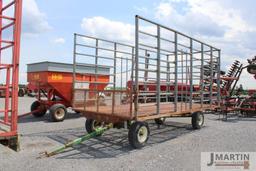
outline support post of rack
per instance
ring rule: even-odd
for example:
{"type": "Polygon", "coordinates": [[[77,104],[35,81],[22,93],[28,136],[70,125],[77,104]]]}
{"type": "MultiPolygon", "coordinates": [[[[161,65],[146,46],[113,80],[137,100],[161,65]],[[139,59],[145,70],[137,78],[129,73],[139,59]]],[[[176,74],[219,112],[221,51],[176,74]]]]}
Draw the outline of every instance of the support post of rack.
{"type": "Polygon", "coordinates": [[[214,63],[213,62],[213,49],[214,48],[210,47],[210,107],[212,107],[212,103],[213,99],[212,101],[213,95],[213,91],[212,93],[213,89],[213,76],[214,78],[213,67],[214,63]]]}
{"type": "Polygon", "coordinates": [[[139,20],[138,16],[136,16],[135,21],[135,61],[134,59],[135,65],[135,87],[133,82],[132,81],[132,86],[134,89],[133,91],[135,92],[134,99],[135,116],[136,121],[137,120],[138,114],[138,100],[139,92],[138,85],[139,69],[139,63],[138,65],[139,61],[138,62],[139,58],[139,20]]]}
{"type": "Polygon", "coordinates": [[[221,100],[221,96],[220,93],[221,95],[220,84],[220,73],[221,67],[220,66],[221,62],[220,64],[221,60],[220,58],[221,56],[221,50],[218,50],[218,54],[217,63],[218,67],[217,65],[218,69],[217,78],[217,89],[218,93],[217,96],[218,106],[220,106],[221,100]]]}
{"type": "Polygon", "coordinates": [[[161,87],[160,89],[161,85],[161,78],[160,78],[161,76],[160,71],[161,73],[160,67],[161,56],[160,52],[161,46],[160,35],[161,37],[160,33],[161,34],[160,30],[160,26],[157,26],[157,88],[156,86],[157,90],[157,110],[156,112],[157,116],[160,112],[160,108],[161,94],[161,87]]]}
{"type": "Polygon", "coordinates": [[[201,95],[201,107],[203,107],[204,99],[204,52],[203,54],[204,50],[204,46],[201,42],[201,77],[200,84],[201,82],[200,88],[201,86],[200,90],[201,89],[200,93],[201,95]]]}
{"type": "Polygon", "coordinates": [[[193,40],[194,39],[190,38],[190,79],[189,77],[190,81],[189,80],[190,84],[190,97],[189,101],[190,111],[192,108],[192,104],[193,106],[192,102],[193,96],[193,40]]]}
{"type": "Polygon", "coordinates": [[[175,76],[175,81],[174,85],[175,83],[174,94],[174,111],[177,112],[178,95],[178,37],[176,32],[175,31],[174,39],[175,45],[174,43],[175,48],[174,46],[175,52],[175,62],[174,60],[175,68],[175,72],[174,70],[175,76]]]}

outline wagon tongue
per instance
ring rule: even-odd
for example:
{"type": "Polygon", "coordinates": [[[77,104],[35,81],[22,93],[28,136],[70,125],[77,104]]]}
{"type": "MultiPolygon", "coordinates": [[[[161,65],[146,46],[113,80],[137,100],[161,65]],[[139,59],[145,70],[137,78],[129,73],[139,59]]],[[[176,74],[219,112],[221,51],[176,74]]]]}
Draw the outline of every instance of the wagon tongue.
{"type": "Polygon", "coordinates": [[[113,127],[113,124],[109,124],[103,127],[96,128],[96,130],[91,133],[85,135],[79,138],[73,140],[61,146],[50,152],[47,152],[47,151],[39,153],[39,157],[36,158],[38,159],[48,157],[49,157],[53,156],[62,152],[66,149],[70,147],[72,147],[76,145],[80,144],[85,141],[95,137],[102,134],[109,129],[113,127]]]}

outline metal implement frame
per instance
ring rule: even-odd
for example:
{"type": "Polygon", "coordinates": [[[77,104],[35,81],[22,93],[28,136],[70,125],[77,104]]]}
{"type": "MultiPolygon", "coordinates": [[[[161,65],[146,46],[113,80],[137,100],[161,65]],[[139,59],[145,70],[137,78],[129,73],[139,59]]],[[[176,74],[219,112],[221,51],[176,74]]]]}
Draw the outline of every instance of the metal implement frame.
{"type": "Polygon", "coordinates": [[[19,70],[20,46],[21,27],[22,5],[22,0],[13,0],[6,4],[3,3],[3,0],[0,0],[0,71],[2,74],[6,74],[5,83],[0,88],[1,89],[5,90],[5,100],[4,109],[0,109],[0,117],[3,113],[3,119],[0,120],[0,141],[7,145],[12,147],[17,150],[18,145],[17,130],[18,101],[18,92],[19,70]],[[5,40],[3,35],[5,35],[7,30],[12,32],[11,36],[12,40],[5,40]],[[11,139],[11,142],[7,141],[11,139]]]}
{"type": "Polygon", "coordinates": [[[85,117],[101,120],[105,122],[119,122],[127,120],[146,120],[164,117],[175,116],[189,116],[194,112],[212,109],[220,105],[220,50],[212,46],[179,32],[136,15],[135,20],[135,47],[125,44],[78,34],[74,34],[74,45],[73,104],[74,109],[83,113],[85,117]],[[89,88],[77,88],[76,67],[79,57],[84,59],[84,61],[97,65],[105,65],[111,68],[109,75],[110,79],[107,90],[98,88],[103,83],[98,80],[98,75],[102,75],[96,67],[94,82],[95,86],[93,90],[89,88]],[[105,104],[100,106],[99,97],[99,93],[107,93],[111,96],[105,104]],[[122,78],[125,74],[126,78],[122,78]]]}

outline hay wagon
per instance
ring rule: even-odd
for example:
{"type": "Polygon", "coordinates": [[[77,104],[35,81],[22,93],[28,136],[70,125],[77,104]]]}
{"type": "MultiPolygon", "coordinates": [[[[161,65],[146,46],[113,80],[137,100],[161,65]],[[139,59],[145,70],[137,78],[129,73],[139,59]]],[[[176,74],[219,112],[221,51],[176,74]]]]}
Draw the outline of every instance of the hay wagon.
{"type": "Polygon", "coordinates": [[[74,65],[73,100],[72,105],[75,110],[81,112],[86,118],[85,128],[90,133],[98,127],[106,124],[111,123],[116,127],[129,127],[128,140],[135,149],[144,146],[148,139],[150,131],[147,122],[149,120],[155,120],[157,124],[162,124],[167,117],[191,117],[193,129],[197,129],[201,128],[204,122],[204,112],[207,110],[213,110],[220,105],[220,50],[208,44],[202,42],[189,36],[136,15],[135,46],[125,44],[84,35],[78,34],[74,34],[74,65]],[[77,88],[77,85],[90,83],[89,81],[79,79],[78,69],[78,65],[85,62],[95,66],[94,85],[94,89],[84,88],[77,88]],[[101,82],[99,68],[104,64],[110,68],[109,79],[109,83],[101,82]],[[103,92],[109,95],[102,104],[99,100],[99,92],[103,92]],[[107,84],[107,88],[102,91],[97,88],[107,84]],[[149,96],[151,100],[142,100],[149,96]]]}

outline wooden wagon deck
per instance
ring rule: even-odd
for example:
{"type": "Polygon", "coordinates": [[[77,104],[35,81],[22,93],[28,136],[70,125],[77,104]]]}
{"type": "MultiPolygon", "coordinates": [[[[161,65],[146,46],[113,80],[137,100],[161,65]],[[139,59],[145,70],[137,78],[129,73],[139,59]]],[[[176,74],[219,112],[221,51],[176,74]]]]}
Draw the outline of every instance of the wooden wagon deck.
{"type": "MultiPolygon", "coordinates": [[[[192,109],[189,108],[189,103],[185,104],[185,103],[178,102],[180,103],[177,103],[177,110],[175,113],[175,107],[173,103],[161,103],[160,106],[160,113],[158,116],[156,113],[156,107],[157,107],[155,103],[151,103],[141,104],[140,103],[137,116],[137,120],[143,121],[162,117],[186,116],[192,115],[190,114],[198,111],[202,111],[210,109],[214,109],[216,106],[208,104],[203,104],[203,106],[200,105],[202,104],[193,103],[192,105],[192,109]]],[[[111,105],[103,105],[98,107],[98,110],[96,106],[77,107],[73,110],[81,112],[83,116],[90,118],[92,118],[98,120],[104,120],[104,121],[108,120],[112,122],[116,122],[124,120],[131,120],[135,119],[135,115],[131,115],[131,106],[130,104],[125,104],[121,105],[115,105],[114,109],[114,113],[111,105]]],[[[133,113],[134,113],[134,109],[133,107],[132,112],[133,113]]]]}

